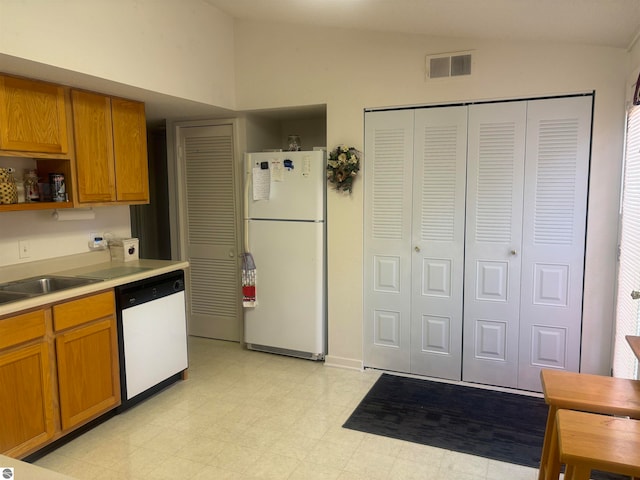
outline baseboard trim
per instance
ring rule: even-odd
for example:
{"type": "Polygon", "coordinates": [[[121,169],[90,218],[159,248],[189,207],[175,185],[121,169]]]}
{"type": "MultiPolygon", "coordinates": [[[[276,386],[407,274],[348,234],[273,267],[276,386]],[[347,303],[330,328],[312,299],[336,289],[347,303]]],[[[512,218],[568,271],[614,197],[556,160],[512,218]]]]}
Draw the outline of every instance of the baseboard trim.
{"type": "Polygon", "coordinates": [[[340,368],[362,371],[364,370],[363,362],[360,360],[329,355],[326,355],[324,361],[325,366],[340,368]]]}

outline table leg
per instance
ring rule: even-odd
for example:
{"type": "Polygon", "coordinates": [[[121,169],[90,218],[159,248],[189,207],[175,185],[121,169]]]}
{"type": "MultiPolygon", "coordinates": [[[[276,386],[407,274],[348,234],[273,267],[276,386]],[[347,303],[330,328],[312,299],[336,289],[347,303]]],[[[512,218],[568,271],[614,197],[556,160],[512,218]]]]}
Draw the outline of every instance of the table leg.
{"type": "Polygon", "coordinates": [[[544,480],[558,480],[560,475],[561,465],[559,447],[559,441],[557,431],[556,413],[557,409],[554,408],[552,423],[552,428],[549,433],[549,437],[547,450],[546,457],[544,475],[544,480]]]}
{"type": "Polygon", "coordinates": [[[590,478],[591,470],[589,467],[581,466],[575,466],[573,470],[573,476],[569,478],[575,480],[589,480],[590,478]]]}
{"type": "Polygon", "coordinates": [[[538,480],[547,480],[547,467],[548,469],[550,442],[555,435],[555,416],[558,408],[550,404],[549,407],[548,416],[545,431],[541,456],[538,480]]]}

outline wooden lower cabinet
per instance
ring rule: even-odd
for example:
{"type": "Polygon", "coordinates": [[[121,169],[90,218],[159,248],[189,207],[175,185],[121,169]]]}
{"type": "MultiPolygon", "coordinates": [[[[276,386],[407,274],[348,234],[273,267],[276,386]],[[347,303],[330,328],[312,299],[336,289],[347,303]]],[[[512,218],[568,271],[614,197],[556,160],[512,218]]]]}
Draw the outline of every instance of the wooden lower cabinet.
{"type": "Polygon", "coordinates": [[[50,380],[50,370],[47,342],[42,342],[0,355],[0,406],[0,423],[2,427],[0,438],[0,451],[9,456],[19,455],[52,438],[55,430],[53,399],[50,380]]]}
{"type": "Polygon", "coordinates": [[[52,369],[50,358],[50,344],[46,337],[46,320],[48,311],[42,310],[8,318],[0,321],[0,453],[14,457],[19,457],[52,439],[55,433],[55,417],[52,369]]]}
{"type": "Polygon", "coordinates": [[[59,333],[57,331],[55,339],[61,421],[63,431],[79,426],[120,404],[120,390],[117,335],[114,293],[110,291],[54,306],[53,314],[56,331],[63,327],[71,327],[59,333]]]}
{"type": "Polygon", "coordinates": [[[120,382],[114,292],[111,290],[54,305],[48,308],[0,319],[0,453],[15,458],[21,458],[35,452],[47,444],[62,437],[71,431],[113,409],[120,404],[120,382]]]}

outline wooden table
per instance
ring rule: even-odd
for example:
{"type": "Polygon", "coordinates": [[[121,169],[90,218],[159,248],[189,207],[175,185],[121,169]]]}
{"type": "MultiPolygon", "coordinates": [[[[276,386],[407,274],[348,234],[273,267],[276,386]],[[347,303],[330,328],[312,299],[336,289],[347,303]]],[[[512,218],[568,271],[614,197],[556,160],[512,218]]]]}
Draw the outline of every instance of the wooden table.
{"type": "Polygon", "coordinates": [[[546,403],[549,405],[549,410],[539,472],[539,480],[550,479],[557,480],[559,476],[559,466],[554,465],[547,469],[551,439],[555,436],[555,426],[556,412],[560,409],[578,410],[595,413],[624,416],[640,419],[640,381],[557,370],[542,369],[541,374],[541,381],[546,403]]]}
{"type": "Polygon", "coordinates": [[[640,360],[640,336],[634,336],[628,335],[627,334],[626,339],[630,346],[637,359],[640,360]]]}
{"type": "Polygon", "coordinates": [[[565,474],[566,479],[588,480],[592,469],[625,475],[636,476],[640,475],[640,421],[603,415],[565,410],[559,410],[557,414],[557,435],[558,449],[554,456],[554,461],[568,465],[565,474]]]}

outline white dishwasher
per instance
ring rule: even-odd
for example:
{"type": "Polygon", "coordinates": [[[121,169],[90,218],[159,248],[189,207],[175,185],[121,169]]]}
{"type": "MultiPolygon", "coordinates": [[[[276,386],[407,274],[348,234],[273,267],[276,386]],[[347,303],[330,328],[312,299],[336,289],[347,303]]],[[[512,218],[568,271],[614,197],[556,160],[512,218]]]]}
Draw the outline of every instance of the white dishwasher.
{"type": "Polygon", "coordinates": [[[118,335],[122,405],[117,410],[122,412],[181,378],[183,372],[188,366],[184,276],[184,272],[180,270],[116,287],[116,300],[118,315],[118,335]]]}

